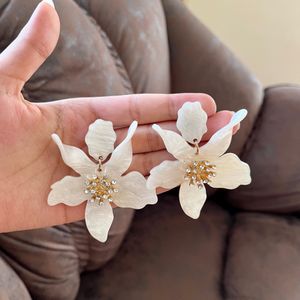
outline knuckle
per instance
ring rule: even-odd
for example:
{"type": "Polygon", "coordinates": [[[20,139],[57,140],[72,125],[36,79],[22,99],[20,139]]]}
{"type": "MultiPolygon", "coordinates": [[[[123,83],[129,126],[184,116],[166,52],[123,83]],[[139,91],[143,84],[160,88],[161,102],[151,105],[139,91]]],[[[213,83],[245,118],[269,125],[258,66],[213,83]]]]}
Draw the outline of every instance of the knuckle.
{"type": "Polygon", "coordinates": [[[147,175],[149,174],[151,169],[152,169],[153,164],[153,160],[151,155],[147,154],[149,155],[143,155],[142,160],[142,167],[143,175],[147,175]]]}
{"type": "Polygon", "coordinates": [[[177,108],[176,104],[175,97],[174,95],[169,95],[167,98],[167,105],[168,115],[169,119],[173,119],[177,114],[177,108]]]}
{"type": "Polygon", "coordinates": [[[129,107],[129,114],[132,120],[137,120],[138,122],[141,118],[141,113],[139,107],[137,103],[138,103],[138,99],[136,95],[131,95],[130,94],[128,103],[129,107]]]}
{"type": "Polygon", "coordinates": [[[146,138],[146,145],[150,152],[151,151],[155,151],[159,149],[160,145],[160,140],[158,135],[152,129],[150,125],[147,129],[146,138]]]}
{"type": "Polygon", "coordinates": [[[37,43],[32,41],[31,39],[27,39],[27,43],[32,50],[39,56],[43,59],[46,59],[49,55],[50,54],[52,49],[49,44],[50,43],[41,41],[37,43]]]}

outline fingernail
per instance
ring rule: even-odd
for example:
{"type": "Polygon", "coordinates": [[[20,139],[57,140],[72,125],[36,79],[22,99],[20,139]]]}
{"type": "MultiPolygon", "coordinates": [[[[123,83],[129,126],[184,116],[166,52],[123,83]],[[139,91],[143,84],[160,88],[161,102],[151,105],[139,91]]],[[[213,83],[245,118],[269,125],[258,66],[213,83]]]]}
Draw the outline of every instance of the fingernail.
{"type": "Polygon", "coordinates": [[[53,0],[44,0],[40,3],[46,3],[54,8],[55,8],[55,6],[53,0]]]}

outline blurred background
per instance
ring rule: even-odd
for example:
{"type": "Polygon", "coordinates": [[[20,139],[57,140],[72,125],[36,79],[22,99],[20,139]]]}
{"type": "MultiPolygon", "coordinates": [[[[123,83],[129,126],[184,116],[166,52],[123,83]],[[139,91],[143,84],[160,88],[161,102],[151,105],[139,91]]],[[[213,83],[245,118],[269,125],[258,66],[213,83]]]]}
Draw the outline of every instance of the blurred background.
{"type": "Polygon", "coordinates": [[[190,8],[199,18],[206,25],[228,46],[232,49],[235,54],[250,68],[265,85],[280,83],[300,83],[300,69],[299,65],[300,53],[300,0],[253,0],[249,1],[233,0],[184,0],[190,8]]]}

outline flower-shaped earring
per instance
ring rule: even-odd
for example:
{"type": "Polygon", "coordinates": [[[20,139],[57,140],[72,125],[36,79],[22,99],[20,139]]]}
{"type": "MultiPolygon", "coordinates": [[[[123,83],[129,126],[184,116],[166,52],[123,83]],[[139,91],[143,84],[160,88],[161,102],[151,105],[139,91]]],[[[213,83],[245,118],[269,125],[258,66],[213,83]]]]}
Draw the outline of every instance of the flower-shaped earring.
{"type": "Polygon", "coordinates": [[[153,168],[147,181],[148,188],[153,189],[160,187],[171,189],[180,185],[179,198],[182,209],[186,214],[192,218],[197,219],[199,215],[207,196],[204,184],[207,184],[215,188],[221,188],[232,189],[236,188],[240,185],[246,185],[251,182],[250,169],[248,165],[240,160],[235,154],[231,153],[224,154],[227,150],[231,142],[233,127],[239,123],[246,117],[247,113],[245,109],[239,111],[234,114],[228,124],[214,134],[206,144],[200,147],[199,144],[203,135],[207,130],[206,124],[207,120],[207,116],[198,102],[186,102],[178,112],[177,128],[181,132],[182,136],[172,131],[164,130],[158,125],[153,125],[153,129],[160,135],[164,142],[167,151],[173,155],[177,160],[175,161],[164,161],[158,166],[153,168]]]}
{"type": "Polygon", "coordinates": [[[97,163],[93,162],[81,149],[68,145],[64,145],[56,134],[51,135],[54,141],[57,145],[61,153],[63,161],[76,172],[81,175],[78,177],[67,176],[52,185],[48,200],[48,205],[55,205],[61,203],[71,206],[76,206],[87,200],[85,215],[86,226],[93,237],[102,242],[107,240],[108,232],[113,220],[113,212],[112,203],[119,207],[140,209],[149,204],[154,204],[158,201],[154,190],[148,190],[146,186],[146,180],[142,174],[138,172],[131,172],[124,176],[122,176],[129,167],[132,161],[132,150],[131,139],[137,127],[137,123],[135,120],[129,128],[127,136],[114,150],[114,144],[116,140],[116,136],[111,122],[100,119],[91,124],[85,138],[90,156],[94,158],[97,163]],[[105,163],[103,163],[111,152],[111,158],[105,163]]]}

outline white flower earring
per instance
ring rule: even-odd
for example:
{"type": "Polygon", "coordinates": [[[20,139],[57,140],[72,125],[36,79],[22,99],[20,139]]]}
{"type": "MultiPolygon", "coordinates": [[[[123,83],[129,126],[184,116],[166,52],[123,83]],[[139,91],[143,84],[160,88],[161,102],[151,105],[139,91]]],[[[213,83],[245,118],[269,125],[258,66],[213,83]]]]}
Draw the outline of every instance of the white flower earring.
{"type": "Polygon", "coordinates": [[[140,209],[149,204],[154,204],[158,201],[154,190],[147,189],[146,184],[146,180],[142,174],[138,172],[131,172],[126,175],[122,176],[129,167],[132,161],[132,150],[131,139],[137,127],[137,123],[135,120],[129,128],[127,136],[114,150],[114,144],[116,140],[116,136],[111,122],[99,119],[90,125],[89,129],[85,138],[89,153],[98,163],[93,162],[81,149],[68,145],[64,145],[56,134],[51,135],[57,145],[61,153],[63,161],[76,172],[81,176],[79,177],[67,176],[52,185],[48,200],[48,205],[55,205],[61,203],[71,206],[76,206],[87,200],[85,215],[86,226],[93,237],[102,242],[107,240],[108,232],[113,220],[113,212],[112,203],[119,207],[128,208],[140,209]],[[103,163],[111,152],[111,158],[105,163],[103,163]]]}
{"type": "Polygon", "coordinates": [[[235,113],[228,124],[214,134],[206,144],[200,147],[199,144],[203,135],[207,130],[206,124],[207,120],[207,116],[198,102],[186,102],[178,112],[177,128],[181,132],[182,136],[172,131],[164,130],[159,126],[154,124],[153,129],[160,135],[164,142],[167,151],[173,155],[177,160],[175,161],[164,161],[158,166],[153,168],[147,181],[147,185],[149,189],[155,189],[159,187],[170,189],[180,185],[179,198],[182,209],[186,214],[192,218],[197,219],[199,215],[207,196],[204,184],[208,184],[212,187],[217,188],[235,189],[240,185],[246,185],[251,182],[250,169],[248,165],[240,160],[235,154],[231,153],[224,154],[227,150],[231,142],[233,127],[242,121],[247,116],[247,111],[243,109],[235,113]]]}

